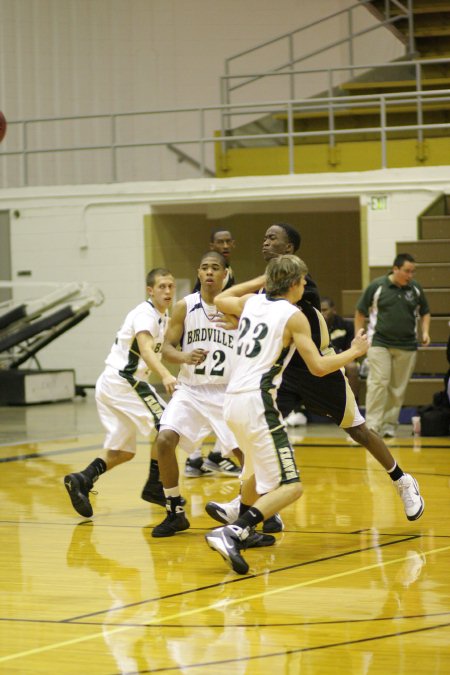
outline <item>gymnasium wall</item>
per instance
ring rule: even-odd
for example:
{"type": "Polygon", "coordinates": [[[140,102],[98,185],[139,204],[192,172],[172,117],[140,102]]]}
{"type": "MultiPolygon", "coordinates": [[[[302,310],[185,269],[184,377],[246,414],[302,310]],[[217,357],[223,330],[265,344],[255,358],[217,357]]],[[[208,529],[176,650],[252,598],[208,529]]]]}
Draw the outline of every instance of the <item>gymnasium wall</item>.
{"type": "MultiPolygon", "coordinates": [[[[368,273],[368,264],[389,266],[393,259],[397,239],[413,240],[417,238],[417,216],[442,192],[450,193],[450,167],[421,168],[336,175],[332,174],[173,181],[109,185],[13,189],[0,191],[0,210],[11,213],[11,253],[12,281],[26,279],[34,282],[53,281],[85,281],[97,285],[105,295],[105,304],[92,310],[90,317],[40,352],[39,359],[43,368],[76,368],[77,383],[93,385],[125,313],[145,297],[145,274],[151,266],[164,265],[172,269],[179,280],[179,289],[188,292],[200,257],[207,245],[211,224],[226,223],[232,230],[238,243],[236,251],[236,274],[242,279],[261,270],[260,245],[264,231],[275,219],[290,220],[300,228],[303,236],[302,252],[323,292],[337,297],[342,285],[354,287],[359,277],[368,273]],[[385,203],[384,211],[372,207],[385,203]],[[356,252],[359,239],[360,255],[356,252]]],[[[30,297],[30,288],[19,286],[14,291],[15,300],[21,301],[30,297]]]]}
{"type": "MultiPolygon", "coordinates": [[[[220,77],[224,72],[225,59],[243,50],[355,4],[354,0],[322,0],[315,2],[300,0],[188,0],[0,0],[0,106],[9,121],[53,117],[117,113],[220,104],[220,77]]],[[[28,185],[103,183],[113,181],[110,151],[105,149],[97,152],[86,150],[75,153],[53,153],[29,156],[28,185]]],[[[198,172],[164,147],[124,149],[117,152],[117,181],[174,179],[197,176],[198,172]]],[[[55,125],[44,123],[28,126],[28,148],[51,148],[57,146],[109,144],[111,122],[98,119],[84,122],[63,121],[55,125]]],[[[136,116],[117,125],[116,140],[119,144],[199,136],[199,118],[194,112],[180,118],[166,113],[150,120],[136,116]]],[[[356,40],[353,46],[355,62],[360,63],[389,60],[403,54],[403,47],[389,31],[381,29],[356,40]]],[[[347,33],[347,19],[343,17],[300,36],[295,54],[311,53],[320,44],[335,42],[347,33]]],[[[233,102],[289,99],[288,78],[272,79],[238,90],[233,96],[233,102]]],[[[287,42],[245,58],[239,72],[254,72],[288,60],[287,42]]],[[[342,45],[301,64],[306,69],[348,64],[348,45],[342,45]]],[[[0,159],[0,187],[17,187],[23,179],[23,168],[18,157],[0,159]]],[[[326,76],[315,75],[303,80],[296,93],[297,97],[305,97],[326,89],[326,76]]],[[[13,151],[21,147],[23,129],[11,124],[2,148],[13,151]]],[[[354,13],[354,30],[377,24],[376,19],[362,7],[354,13]]],[[[205,118],[205,131],[211,136],[220,126],[218,112],[212,112],[205,118]]],[[[214,170],[214,150],[211,144],[207,150],[207,165],[214,170]]],[[[193,146],[181,146],[189,154],[194,154],[193,146]]],[[[346,70],[340,79],[349,77],[346,70]]]]}

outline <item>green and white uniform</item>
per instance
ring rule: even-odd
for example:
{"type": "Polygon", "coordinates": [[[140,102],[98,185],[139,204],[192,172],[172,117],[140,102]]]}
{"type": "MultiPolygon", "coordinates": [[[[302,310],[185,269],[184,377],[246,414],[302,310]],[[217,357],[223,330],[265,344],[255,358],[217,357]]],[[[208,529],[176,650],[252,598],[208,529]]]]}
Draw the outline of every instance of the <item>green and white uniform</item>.
{"type": "Polygon", "coordinates": [[[258,494],[265,494],[282,484],[300,481],[293,450],[288,438],[283,420],[275,402],[277,390],[281,381],[283,371],[295,351],[295,344],[283,348],[283,334],[287,321],[300,309],[283,299],[273,299],[263,293],[248,298],[240,319],[232,372],[225,399],[224,416],[235,435],[241,449],[245,454],[244,479],[255,473],[258,494]]]}
{"type": "Polygon", "coordinates": [[[171,429],[180,436],[180,444],[186,452],[191,453],[211,431],[216,435],[227,455],[239,445],[223,418],[223,405],[226,387],[231,373],[231,362],[236,331],[229,331],[218,327],[215,321],[220,315],[215,305],[207,305],[198,292],[190,294],[183,299],[186,304],[186,314],[181,345],[183,351],[192,351],[196,349],[202,349],[208,352],[206,358],[201,364],[195,365],[181,364],[176,389],[161,419],[161,429],[171,429]]]}
{"type": "Polygon", "coordinates": [[[96,402],[100,420],[106,431],[104,448],[115,450],[122,450],[132,453],[136,452],[136,432],[148,437],[154,428],[158,429],[165,403],[148,380],[150,372],[140,354],[136,335],[141,332],[148,332],[154,339],[153,350],[161,359],[161,349],[168,320],[168,313],[160,313],[149,300],[141,303],[128,313],[116,336],[114,343],[105,361],[105,368],[96,383],[96,402]]]}

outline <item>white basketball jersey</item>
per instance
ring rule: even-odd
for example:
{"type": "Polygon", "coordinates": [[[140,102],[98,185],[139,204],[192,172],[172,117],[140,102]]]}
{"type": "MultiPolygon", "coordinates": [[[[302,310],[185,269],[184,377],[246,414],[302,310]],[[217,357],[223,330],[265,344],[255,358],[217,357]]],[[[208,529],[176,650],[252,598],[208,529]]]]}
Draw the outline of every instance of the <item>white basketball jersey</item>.
{"type": "Polygon", "coordinates": [[[219,328],[213,319],[222,316],[214,305],[207,305],[201,297],[200,292],[195,292],[185,297],[186,307],[186,317],[184,323],[184,331],[181,343],[183,351],[192,351],[198,348],[208,351],[208,355],[203,363],[196,366],[182,363],[178,377],[178,382],[192,386],[197,386],[211,384],[228,384],[231,370],[231,363],[236,332],[219,328]]]}
{"type": "Polygon", "coordinates": [[[156,355],[161,359],[161,351],[168,320],[168,312],[161,314],[153,305],[150,300],[141,303],[129,312],[117,334],[113,345],[105,363],[120,372],[124,372],[128,376],[141,380],[147,380],[150,372],[145,362],[140,355],[136,337],[137,333],[144,331],[149,332],[154,340],[153,349],[156,355]]]}
{"type": "Polygon", "coordinates": [[[291,358],[295,350],[295,344],[283,348],[283,333],[287,322],[292,315],[300,310],[294,305],[283,299],[275,299],[268,297],[264,294],[257,294],[247,300],[239,322],[232,373],[226,393],[235,393],[262,389],[267,390],[279,387],[283,370],[291,358]]]}

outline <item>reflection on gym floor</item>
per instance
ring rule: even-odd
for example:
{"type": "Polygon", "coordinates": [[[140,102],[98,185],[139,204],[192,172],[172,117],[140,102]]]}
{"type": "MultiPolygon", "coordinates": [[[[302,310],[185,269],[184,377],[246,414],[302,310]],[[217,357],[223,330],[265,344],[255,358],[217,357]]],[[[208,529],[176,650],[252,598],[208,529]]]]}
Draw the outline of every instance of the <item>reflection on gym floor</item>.
{"type": "Polygon", "coordinates": [[[203,536],[216,525],[203,509],[207,500],[230,501],[240,490],[237,478],[219,475],[181,480],[191,529],[161,541],[151,537],[151,528],[162,519],[163,509],[140,500],[140,493],[147,474],[149,445],[142,439],[136,459],[103,476],[93,497],[94,517],[84,521],[73,510],[63,485],[63,476],[91,460],[103,439],[91,395],[86,399],[69,403],[22,408],[0,408],[1,520],[1,624],[0,671],[7,673],[113,673],[184,672],[192,674],[336,673],[450,673],[450,583],[449,579],[450,527],[448,523],[450,475],[450,438],[414,438],[407,426],[388,444],[401,465],[417,477],[427,506],[421,520],[409,523],[389,478],[363,448],[353,445],[334,425],[307,425],[290,429],[305,490],[301,500],[283,512],[285,527],[274,546],[246,550],[251,574],[236,576],[206,544],[203,536]]]}

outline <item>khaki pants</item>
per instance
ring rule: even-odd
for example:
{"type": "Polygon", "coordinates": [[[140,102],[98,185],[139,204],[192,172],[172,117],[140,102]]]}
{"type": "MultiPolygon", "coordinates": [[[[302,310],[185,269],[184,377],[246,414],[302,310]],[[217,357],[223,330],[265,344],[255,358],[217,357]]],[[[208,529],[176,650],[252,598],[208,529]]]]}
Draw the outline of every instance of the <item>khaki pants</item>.
{"type": "Polygon", "coordinates": [[[387,432],[393,434],[397,426],[401,407],[403,402],[407,385],[416,363],[417,351],[408,351],[394,348],[376,347],[370,347],[368,351],[369,372],[367,382],[366,405],[366,422],[368,427],[382,434],[387,432]]]}

